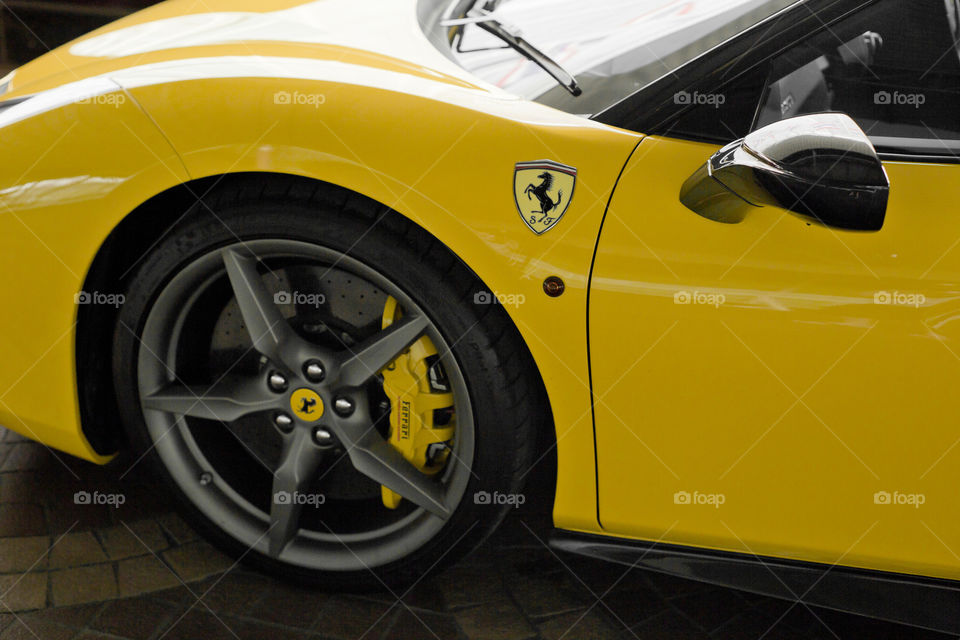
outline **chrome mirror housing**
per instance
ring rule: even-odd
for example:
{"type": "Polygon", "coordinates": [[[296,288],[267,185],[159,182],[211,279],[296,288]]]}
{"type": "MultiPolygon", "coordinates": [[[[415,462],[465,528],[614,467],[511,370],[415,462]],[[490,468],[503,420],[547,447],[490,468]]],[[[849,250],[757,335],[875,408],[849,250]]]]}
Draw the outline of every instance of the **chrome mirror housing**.
{"type": "Polygon", "coordinates": [[[889,193],[889,181],[875,149],[867,136],[849,116],[839,113],[824,113],[787,119],[760,129],[720,150],[683,185],[680,196],[682,204],[704,217],[721,223],[738,223],[754,210],[765,206],[781,208],[814,223],[845,230],[876,231],[883,227],[889,193]]]}

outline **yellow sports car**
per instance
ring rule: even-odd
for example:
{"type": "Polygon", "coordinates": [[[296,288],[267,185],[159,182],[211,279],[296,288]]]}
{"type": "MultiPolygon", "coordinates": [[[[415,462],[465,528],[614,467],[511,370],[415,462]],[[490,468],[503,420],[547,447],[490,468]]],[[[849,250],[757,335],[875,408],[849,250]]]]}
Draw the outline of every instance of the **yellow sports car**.
{"type": "Polygon", "coordinates": [[[128,446],[208,538],[266,571],[346,590],[409,581],[473,549],[519,503],[529,472],[557,458],[553,545],[560,549],[816,604],[956,631],[960,625],[960,429],[956,427],[960,378],[960,11],[957,0],[315,0],[170,0],[93,32],[18,69],[0,82],[0,253],[3,257],[0,422],[51,447],[102,464],[128,446]]]}

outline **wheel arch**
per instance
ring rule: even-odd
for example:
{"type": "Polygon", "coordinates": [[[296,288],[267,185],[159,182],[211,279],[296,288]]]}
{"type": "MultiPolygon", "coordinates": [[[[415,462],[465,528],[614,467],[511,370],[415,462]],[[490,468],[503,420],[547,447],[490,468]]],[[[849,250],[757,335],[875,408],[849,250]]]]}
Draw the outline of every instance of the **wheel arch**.
{"type": "MultiPolygon", "coordinates": [[[[258,173],[233,173],[205,177],[177,185],[149,198],[121,220],[98,249],[84,282],[84,291],[125,291],[140,259],[175,225],[200,207],[205,208],[204,199],[216,190],[229,189],[242,193],[246,188],[259,195],[264,189],[312,191],[322,188],[341,190],[381,210],[386,206],[355,191],[313,178],[291,174],[262,172],[258,173]]],[[[119,308],[107,305],[81,305],[78,312],[75,349],[80,420],[83,434],[97,453],[105,456],[121,450],[124,445],[111,368],[112,341],[119,308]]],[[[542,372],[512,317],[509,322],[526,348],[525,355],[537,372],[541,396],[543,421],[538,430],[537,457],[544,461],[543,469],[549,483],[555,480],[557,439],[553,415],[542,372]]],[[[491,291],[480,276],[453,250],[409,217],[387,207],[389,214],[403,220],[420,234],[430,238],[460,264],[483,290],[491,291]]],[[[509,315],[500,305],[493,305],[493,312],[509,315]]]]}
{"type": "MultiPolygon", "coordinates": [[[[106,305],[83,305],[78,307],[75,347],[77,389],[81,431],[95,451],[101,455],[110,455],[122,448],[120,420],[112,381],[111,366],[112,338],[118,312],[118,307],[106,305]]],[[[126,283],[138,260],[197,201],[197,197],[216,183],[214,178],[206,178],[176,185],[151,197],[122,218],[99,247],[84,280],[83,291],[126,291],[126,283]]]]}

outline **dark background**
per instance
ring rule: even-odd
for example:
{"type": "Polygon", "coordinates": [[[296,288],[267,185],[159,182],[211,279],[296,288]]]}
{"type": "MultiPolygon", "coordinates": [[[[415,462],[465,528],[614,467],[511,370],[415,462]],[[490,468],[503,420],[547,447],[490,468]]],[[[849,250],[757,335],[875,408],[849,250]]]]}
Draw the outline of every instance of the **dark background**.
{"type": "Polygon", "coordinates": [[[157,0],[4,0],[0,5],[0,68],[4,73],[33,59],[49,50],[87,33],[92,30],[135,11],[157,3],[157,0]]]}

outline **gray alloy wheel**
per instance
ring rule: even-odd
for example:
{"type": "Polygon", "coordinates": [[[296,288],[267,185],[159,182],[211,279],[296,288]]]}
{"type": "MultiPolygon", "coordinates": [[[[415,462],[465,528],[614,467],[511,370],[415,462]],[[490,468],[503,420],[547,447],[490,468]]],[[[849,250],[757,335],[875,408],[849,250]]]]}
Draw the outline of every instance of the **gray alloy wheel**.
{"type": "Polygon", "coordinates": [[[152,447],[182,492],[204,516],[245,546],[278,561],[306,569],[355,572],[400,560],[435,536],[460,503],[470,479],[475,441],[473,413],[465,379],[449,345],[425,311],[387,277],[339,251],[296,240],[261,239],[229,245],[206,253],[180,269],[153,300],[142,331],[136,366],[140,403],[152,447]],[[424,335],[435,345],[442,377],[453,397],[456,428],[445,467],[429,476],[407,461],[385,438],[382,385],[378,373],[424,335]],[[325,294],[346,299],[356,287],[367,311],[392,296],[404,314],[386,329],[347,322],[306,324],[298,321],[297,305],[281,299],[281,288],[304,274],[329,284],[325,294]],[[250,456],[246,470],[217,459],[231,435],[250,456]],[[377,504],[380,484],[403,496],[403,507],[393,510],[377,504]],[[364,517],[348,524],[361,503],[366,511],[364,517]],[[257,444],[265,439],[276,440],[273,448],[257,444]],[[267,486],[255,486],[255,477],[265,478],[267,486]],[[358,497],[358,486],[368,491],[358,497]]]}

